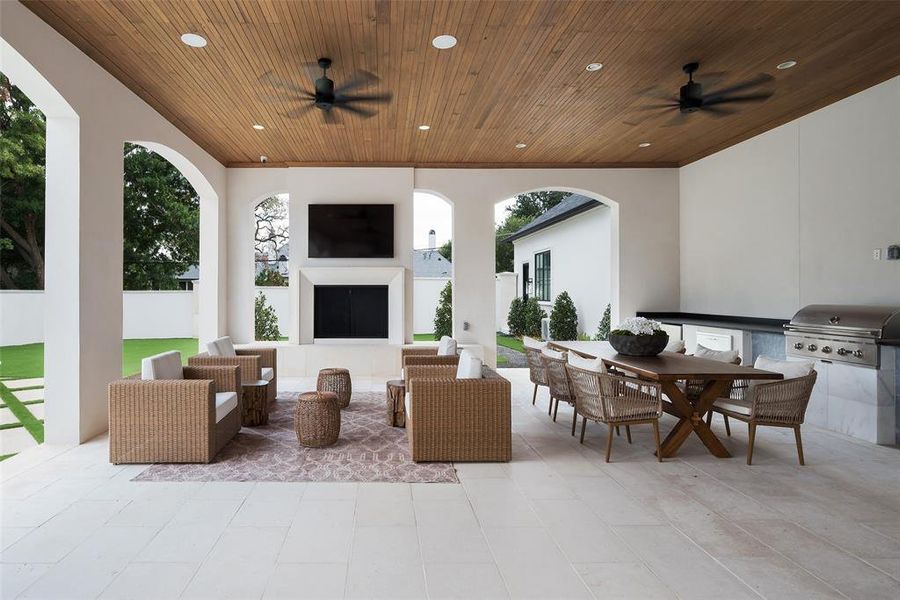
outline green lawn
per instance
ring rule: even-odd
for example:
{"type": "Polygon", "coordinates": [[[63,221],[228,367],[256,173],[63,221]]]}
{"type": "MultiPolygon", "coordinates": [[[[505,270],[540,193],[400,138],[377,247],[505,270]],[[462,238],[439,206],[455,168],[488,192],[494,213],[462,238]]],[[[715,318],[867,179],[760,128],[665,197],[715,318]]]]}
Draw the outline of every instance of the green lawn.
{"type": "MultiPolygon", "coordinates": [[[[123,375],[130,375],[140,371],[141,360],[146,357],[170,350],[179,350],[185,363],[188,357],[198,352],[198,340],[191,338],[173,338],[171,339],[131,339],[123,341],[123,375]]],[[[0,378],[11,378],[15,379],[43,377],[43,343],[12,346],[0,346],[0,378]]]]}
{"type": "Polygon", "coordinates": [[[432,333],[418,333],[414,335],[414,342],[418,342],[437,341],[432,333]]]}
{"type": "Polygon", "coordinates": [[[524,345],[521,339],[498,333],[497,336],[497,344],[518,352],[524,353],[524,345]]]}

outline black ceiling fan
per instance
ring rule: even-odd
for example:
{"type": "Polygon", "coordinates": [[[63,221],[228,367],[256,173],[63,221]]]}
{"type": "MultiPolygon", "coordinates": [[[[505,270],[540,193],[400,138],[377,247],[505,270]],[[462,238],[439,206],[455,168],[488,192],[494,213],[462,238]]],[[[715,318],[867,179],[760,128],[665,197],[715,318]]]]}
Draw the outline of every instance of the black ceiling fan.
{"type": "Polygon", "coordinates": [[[280,90],[280,95],[269,97],[269,100],[277,102],[294,101],[304,101],[303,106],[284,113],[285,117],[295,118],[304,114],[313,108],[318,108],[323,112],[325,123],[335,123],[340,122],[335,109],[355,114],[365,118],[373,117],[375,111],[359,105],[369,103],[388,103],[392,97],[391,93],[375,94],[350,94],[354,90],[377,83],[379,79],[375,74],[362,70],[357,70],[348,81],[336,87],[334,81],[329,78],[327,72],[332,63],[331,58],[318,58],[317,63],[307,65],[307,69],[314,80],[314,92],[308,91],[296,84],[279,79],[269,71],[261,77],[261,81],[280,90]],[[321,77],[316,71],[321,68],[321,77]]]}
{"type": "MultiPolygon", "coordinates": [[[[733,104],[763,102],[773,95],[773,91],[767,90],[750,93],[745,93],[771,82],[774,78],[770,75],[762,74],[750,80],[705,94],[701,83],[693,79],[700,66],[698,62],[692,62],[683,66],[682,70],[688,75],[688,82],[680,88],[678,98],[665,94],[650,94],[650,97],[666,100],[664,103],[640,107],[640,110],[666,110],[677,109],[678,113],[666,126],[678,125],[683,122],[689,114],[701,111],[717,117],[721,117],[734,114],[735,110],[724,105],[733,104]]],[[[715,74],[716,78],[722,74],[715,74]]]]}

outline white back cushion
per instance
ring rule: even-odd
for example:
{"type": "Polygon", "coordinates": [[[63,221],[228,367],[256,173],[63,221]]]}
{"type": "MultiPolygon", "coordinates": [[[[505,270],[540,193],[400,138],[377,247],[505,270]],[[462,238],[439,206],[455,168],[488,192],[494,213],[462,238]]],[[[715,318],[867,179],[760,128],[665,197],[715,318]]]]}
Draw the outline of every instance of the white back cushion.
{"type": "Polygon", "coordinates": [[[685,349],[685,344],[683,340],[674,340],[669,342],[666,346],[664,350],[670,352],[683,352],[685,349]]]}
{"type": "Polygon", "coordinates": [[[439,343],[437,355],[442,356],[451,356],[456,355],[457,349],[457,342],[455,339],[448,336],[442,336],[439,343]]]}
{"type": "Polygon", "coordinates": [[[170,351],[142,359],[141,379],[146,380],[166,380],[183,379],[182,363],[180,353],[176,351],[170,351]]]}
{"type": "Polygon", "coordinates": [[[458,379],[482,379],[482,362],[470,349],[465,349],[461,351],[456,377],[458,379]]]}
{"type": "Polygon", "coordinates": [[[210,356],[231,357],[237,356],[234,347],[234,346],[230,337],[225,336],[207,343],[207,351],[210,356]]]}
{"type": "Polygon", "coordinates": [[[548,342],[543,341],[535,339],[527,336],[523,336],[522,340],[525,347],[537,349],[541,350],[547,347],[548,342]]]}
{"type": "Polygon", "coordinates": [[[787,361],[774,359],[763,356],[759,356],[754,363],[754,367],[760,369],[779,373],[783,374],[785,379],[791,379],[805,376],[810,374],[814,368],[814,363],[810,361],[787,361]]]}
{"type": "Polygon", "coordinates": [[[559,352],[548,348],[544,348],[541,352],[545,356],[556,359],[566,359],[566,352],[559,352]]]}
{"type": "Polygon", "coordinates": [[[604,372],[603,364],[601,358],[593,359],[587,359],[579,356],[573,353],[568,353],[568,363],[574,367],[581,369],[598,373],[604,372]]]}
{"type": "Polygon", "coordinates": [[[734,362],[737,358],[739,354],[737,350],[719,351],[710,349],[698,344],[695,352],[695,356],[698,357],[727,363],[734,362]]]}

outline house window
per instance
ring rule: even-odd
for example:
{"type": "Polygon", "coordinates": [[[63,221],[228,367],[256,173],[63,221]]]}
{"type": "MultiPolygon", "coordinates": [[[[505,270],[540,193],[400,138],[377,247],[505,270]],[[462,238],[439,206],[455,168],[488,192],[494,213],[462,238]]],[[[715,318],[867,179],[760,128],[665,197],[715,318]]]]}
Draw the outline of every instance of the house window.
{"type": "Polygon", "coordinates": [[[550,251],[545,251],[534,255],[535,272],[534,277],[534,294],[537,300],[542,301],[547,301],[551,300],[550,283],[551,272],[550,251]]]}

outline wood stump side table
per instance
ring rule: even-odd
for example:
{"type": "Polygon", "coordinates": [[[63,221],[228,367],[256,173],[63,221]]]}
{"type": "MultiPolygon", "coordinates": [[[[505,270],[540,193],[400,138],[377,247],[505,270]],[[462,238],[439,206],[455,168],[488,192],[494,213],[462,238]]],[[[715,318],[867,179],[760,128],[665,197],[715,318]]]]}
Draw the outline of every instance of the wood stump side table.
{"type": "Polygon", "coordinates": [[[317,384],[316,389],[321,392],[326,391],[333,392],[336,394],[338,402],[340,408],[345,408],[349,405],[352,393],[352,386],[349,371],[343,368],[327,368],[319,371],[317,379],[317,384]]]}
{"type": "Polygon", "coordinates": [[[341,412],[336,394],[332,392],[308,392],[300,395],[296,403],[294,411],[294,426],[299,444],[306,447],[319,447],[330,446],[338,440],[341,422],[341,412]]]}
{"type": "Polygon", "coordinates": [[[264,380],[245,382],[242,386],[242,398],[241,421],[242,426],[259,426],[268,424],[269,416],[268,382],[264,380]]]}
{"type": "Polygon", "coordinates": [[[405,397],[405,380],[389,380],[386,385],[386,404],[388,424],[394,427],[405,427],[405,407],[404,403],[405,397]]]}

